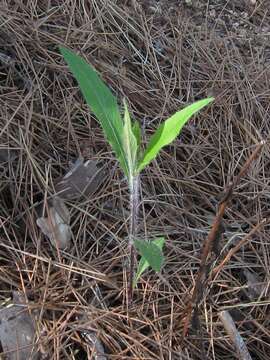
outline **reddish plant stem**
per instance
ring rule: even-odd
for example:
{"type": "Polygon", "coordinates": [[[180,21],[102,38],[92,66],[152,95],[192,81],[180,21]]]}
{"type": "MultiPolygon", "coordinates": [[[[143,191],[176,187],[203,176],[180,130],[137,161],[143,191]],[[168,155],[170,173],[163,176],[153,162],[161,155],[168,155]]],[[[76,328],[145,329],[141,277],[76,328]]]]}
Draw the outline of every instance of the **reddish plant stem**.
{"type": "Polygon", "coordinates": [[[213,277],[219,274],[219,273],[222,269],[226,263],[228,263],[233,255],[250,239],[262,226],[266,224],[266,219],[263,219],[262,221],[255,226],[254,226],[252,230],[241,239],[238,244],[237,244],[231,249],[229,251],[220,264],[213,269],[212,273],[212,277],[213,277]]]}
{"type": "Polygon", "coordinates": [[[225,190],[219,205],[219,207],[211,229],[205,242],[202,250],[201,261],[195,284],[191,298],[185,310],[186,316],[185,318],[182,336],[182,340],[186,337],[189,328],[193,310],[194,308],[198,307],[198,300],[200,293],[200,289],[202,289],[202,283],[203,279],[206,275],[207,263],[213,249],[213,245],[215,241],[219,235],[221,224],[225,211],[233,195],[233,191],[240,181],[241,178],[245,175],[248,170],[250,165],[258,155],[262,148],[265,142],[261,141],[256,147],[253,153],[249,157],[244,164],[239,173],[235,178],[229,185],[225,190]]]}

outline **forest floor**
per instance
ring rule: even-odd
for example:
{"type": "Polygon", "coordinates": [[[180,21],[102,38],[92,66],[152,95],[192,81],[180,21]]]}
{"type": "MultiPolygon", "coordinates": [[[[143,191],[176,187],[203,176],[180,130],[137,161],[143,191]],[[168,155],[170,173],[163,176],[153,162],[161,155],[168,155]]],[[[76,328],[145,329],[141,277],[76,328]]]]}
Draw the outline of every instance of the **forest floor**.
{"type": "Polygon", "coordinates": [[[206,1],[149,0],[33,1],[2,1],[0,7],[0,294],[1,312],[7,317],[0,324],[1,359],[29,359],[29,340],[34,343],[32,359],[211,359],[220,360],[240,358],[220,318],[221,311],[228,311],[252,359],[270,359],[269,277],[270,261],[269,219],[270,169],[269,135],[270,81],[270,8],[268,0],[206,1]],[[145,272],[136,287],[132,306],[127,309],[128,233],[128,186],[104,138],[101,129],[84,100],[58,49],[58,45],[64,45],[80,54],[95,67],[120,101],[126,97],[132,116],[142,124],[144,145],[161,121],[193,101],[214,95],[215,101],[187,124],[181,135],[142,173],[139,236],[148,239],[164,235],[166,261],[160,277],[152,271],[145,272]],[[186,316],[199,268],[201,250],[213,222],[221,195],[228,184],[238,173],[252,152],[263,139],[266,144],[236,188],[232,200],[226,210],[218,251],[212,258],[198,304],[197,319],[190,324],[188,334],[182,337],[186,316]],[[61,248],[46,236],[46,215],[57,206],[63,209],[62,225],[72,235],[71,242],[61,248]],[[83,183],[85,174],[77,171],[89,159],[89,173],[95,175],[83,196],[78,196],[79,179],[83,183]],[[69,189],[61,199],[53,200],[63,186],[69,189]],[[238,246],[239,242],[256,226],[257,230],[238,246]]]}

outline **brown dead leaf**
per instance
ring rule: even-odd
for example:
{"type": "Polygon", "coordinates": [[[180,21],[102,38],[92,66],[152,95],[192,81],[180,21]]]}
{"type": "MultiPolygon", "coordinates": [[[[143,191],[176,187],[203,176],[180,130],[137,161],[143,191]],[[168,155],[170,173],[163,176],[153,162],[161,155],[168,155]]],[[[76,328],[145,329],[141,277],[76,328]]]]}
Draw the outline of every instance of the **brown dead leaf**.
{"type": "Polygon", "coordinates": [[[49,204],[49,207],[47,217],[39,217],[36,222],[42,231],[44,235],[48,237],[53,245],[61,249],[67,248],[69,245],[71,240],[72,234],[70,227],[70,217],[68,209],[63,200],[75,200],[83,196],[88,196],[95,192],[104,177],[104,171],[98,168],[95,161],[89,160],[85,162],[81,159],[78,159],[68,173],[64,176],[62,180],[56,184],[55,188],[57,195],[53,199],[52,204],[49,204]]]}
{"type": "Polygon", "coordinates": [[[63,178],[60,182],[58,182],[55,188],[57,195],[66,200],[77,199],[84,195],[84,196],[88,196],[94,193],[97,189],[101,182],[104,177],[104,172],[97,167],[97,162],[90,160],[84,162],[83,159],[78,159],[75,163],[71,169],[63,178]]]}
{"type": "Polygon", "coordinates": [[[36,360],[40,357],[35,346],[35,324],[28,310],[27,306],[23,303],[22,299],[17,292],[14,292],[13,300],[15,303],[5,307],[0,307],[0,339],[4,354],[5,354],[5,360],[36,360]]]}
{"type": "Polygon", "coordinates": [[[13,161],[16,157],[16,154],[14,150],[7,148],[0,148],[0,163],[5,162],[13,161]]]}
{"type": "Polygon", "coordinates": [[[63,201],[60,197],[56,196],[53,199],[51,207],[49,204],[48,217],[41,217],[36,220],[37,224],[40,228],[44,235],[48,237],[52,244],[52,245],[61,249],[67,248],[70,244],[71,238],[72,238],[72,234],[70,226],[70,215],[68,209],[63,201]]]}
{"type": "Polygon", "coordinates": [[[265,284],[261,282],[261,281],[258,275],[257,274],[252,272],[247,269],[244,269],[244,274],[246,278],[248,287],[248,290],[247,290],[249,298],[252,300],[256,300],[261,296],[265,289],[265,284]]]}
{"type": "Polygon", "coordinates": [[[98,337],[96,332],[88,330],[85,330],[80,333],[88,344],[91,349],[91,353],[93,353],[93,359],[96,360],[107,360],[107,357],[104,355],[105,353],[104,347],[102,343],[98,337]]]}

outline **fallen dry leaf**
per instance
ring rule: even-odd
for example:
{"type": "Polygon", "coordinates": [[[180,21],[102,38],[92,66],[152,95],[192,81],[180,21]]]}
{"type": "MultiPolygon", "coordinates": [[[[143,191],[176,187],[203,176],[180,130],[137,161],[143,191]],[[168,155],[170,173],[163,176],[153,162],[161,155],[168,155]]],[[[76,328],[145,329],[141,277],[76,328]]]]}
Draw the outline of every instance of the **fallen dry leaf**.
{"type": "Polygon", "coordinates": [[[249,298],[252,300],[256,300],[261,296],[265,289],[265,284],[261,282],[261,281],[258,275],[248,270],[249,269],[244,269],[244,274],[246,278],[248,287],[248,290],[247,290],[249,298]]]}
{"type": "Polygon", "coordinates": [[[16,154],[14,150],[12,149],[6,148],[2,148],[1,146],[0,151],[0,163],[5,162],[13,161],[16,157],[16,154]]]}
{"type": "Polygon", "coordinates": [[[71,240],[72,234],[70,227],[70,217],[68,209],[63,200],[75,200],[83,196],[88,196],[95,192],[104,177],[104,172],[98,168],[95,161],[88,160],[84,163],[83,159],[78,159],[68,173],[64,176],[62,180],[56,184],[55,188],[57,195],[53,198],[52,205],[49,205],[47,217],[39,217],[37,220],[37,224],[42,231],[44,235],[48,237],[53,245],[61,249],[67,248],[69,245],[71,240]]]}
{"type": "Polygon", "coordinates": [[[91,349],[91,353],[93,353],[93,359],[96,360],[107,360],[107,357],[103,354],[105,354],[105,351],[102,343],[98,337],[95,331],[85,330],[80,333],[88,344],[91,349]]]}
{"type": "Polygon", "coordinates": [[[52,245],[61,249],[67,248],[69,246],[72,236],[70,225],[70,215],[68,209],[61,198],[56,195],[53,199],[51,207],[49,204],[48,217],[41,217],[36,220],[37,224],[40,228],[44,235],[48,237],[52,244],[52,245]]]}
{"type": "Polygon", "coordinates": [[[38,360],[39,354],[35,348],[35,324],[28,310],[27,306],[23,303],[22,299],[17,292],[14,292],[13,299],[14,304],[9,305],[4,307],[0,307],[0,340],[5,356],[5,360],[38,360]]]}
{"type": "Polygon", "coordinates": [[[101,182],[104,177],[104,173],[103,170],[98,168],[96,162],[91,160],[84,162],[83,159],[78,159],[70,170],[63,178],[55,187],[57,195],[66,200],[77,199],[84,195],[84,196],[88,196],[94,193],[97,189],[101,182]]]}

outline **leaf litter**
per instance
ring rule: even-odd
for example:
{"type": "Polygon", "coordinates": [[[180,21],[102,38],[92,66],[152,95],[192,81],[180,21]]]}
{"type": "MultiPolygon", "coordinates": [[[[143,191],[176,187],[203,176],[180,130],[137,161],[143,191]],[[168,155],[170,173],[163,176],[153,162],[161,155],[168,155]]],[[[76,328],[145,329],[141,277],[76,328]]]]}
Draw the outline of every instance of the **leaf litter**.
{"type": "Polygon", "coordinates": [[[56,194],[64,200],[77,200],[83,196],[87,197],[93,194],[97,189],[105,175],[103,169],[99,169],[96,161],[91,160],[87,160],[86,162],[79,158],[63,178],[63,179],[56,184],[55,188],[56,194]]]}
{"type": "Polygon", "coordinates": [[[48,237],[52,245],[60,249],[64,249],[69,247],[72,236],[72,232],[70,226],[70,214],[68,209],[63,200],[59,197],[55,196],[52,201],[52,206],[48,205],[48,213],[47,217],[41,217],[36,220],[37,224],[45,236],[48,237]]]}
{"type": "Polygon", "coordinates": [[[262,282],[258,274],[255,273],[250,271],[249,269],[245,268],[243,272],[246,278],[247,285],[248,287],[247,292],[250,299],[250,300],[255,301],[260,298],[267,295],[265,293],[266,289],[266,282],[262,282]]]}
{"type": "Polygon", "coordinates": [[[72,231],[70,225],[70,213],[65,201],[74,201],[79,199],[83,196],[88,197],[96,191],[101,182],[104,177],[104,171],[98,168],[96,161],[89,160],[85,162],[79,158],[71,168],[55,186],[55,190],[57,194],[53,198],[48,204],[47,216],[39,217],[36,222],[42,232],[50,241],[52,245],[60,249],[67,249],[70,245],[72,237],[72,231]]]}
{"type": "Polygon", "coordinates": [[[35,345],[36,333],[35,322],[27,307],[23,298],[18,292],[14,291],[13,294],[13,303],[0,307],[0,340],[2,348],[5,354],[5,360],[36,360],[40,357],[35,345]]]}
{"type": "MultiPolygon", "coordinates": [[[[96,0],[95,5],[66,2],[49,6],[43,2],[3,3],[0,16],[2,21],[0,39],[1,53],[9,55],[33,86],[30,97],[25,97],[28,90],[16,72],[1,66],[0,75],[1,89],[0,102],[1,142],[12,149],[20,149],[18,158],[11,163],[14,171],[7,179],[14,189],[14,207],[8,191],[1,191],[1,268],[0,298],[2,302],[10,291],[24,286],[32,292],[35,306],[45,310],[40,317],[41,324],[46,324],[46,341],[49,358],[70,359],[80,357],[74,352],[87,346],[85,339],[74,336],[69,331],[73,318],[65,316],[72,310],[82,313],[89,308],[89,288],[95,280],[91,272],[106,274],[122,285],[126,275],[121,271],[125,244],[121,241],[126,235],[124,217],[114,216],[103,205],[110,201],[113,208],[127,209],[127,190],[121,182],[115,187],[115,178],[121,178],[117,170],[109,173],[107,184],[101,195],[72,207],[72,229],[77,239],[63,256],[65,267],[60,269],[53,265],[58,254],[45,243],[39,246],[38,232],[32,230],[37,216],[30,210],[24,231],[19,231],[15,219],[35,201],[35,193],[45,192],[35,174],[33,162],[27,161],[22,149],[26,145],[39,168],[41,177],[46,179],[45,162],[56,157],[56,164],[65,164],[71,156],[78,153],[79,145],[86,140],[93,154],[104,153],[107,161],[111,159],[100,130],[84,103],[57,50],[60,43],[82,53],[117,94],[126,96],[135,117],[149,129],[142,137],[143,142],[150,137],[153,129],[171,113],[213,90],[216,100],[213,111],[204,113],[194,124],[195,130],[185,129],[182,139],[172,147],[163,151],[158,162],[145,171],[142,178],[142,191],[146,197],[141,217],[147,218],[149,235],[156,237],[166,233],[167,241],[165,278],[171,287],[153,280],[150,271],[145,282],[139,283],[134,307],[127,319],[124,294],[101,284],[101,297],[108,301],[108,309],[91,308],[91,318],[97,319],[97,334],[101,333],[109,358],[188,359],[202,359],[202,350],[217,360],[236,357],[235,350],[228,343],[217,315],[224,307],[241,308],[244,320],[250,314],[258,326],[251,332],[246,321],[242,321],[240,331],[253,358],[269,360],[269,299],[252,301],[242,299],[240,289],[243,266],[257,272],[263,280],[268,278],[270,246],[268,236],[269,225],[253,237],[230,263],[226,265],[212,283],[211,298],[204,296],[201,302],[206,305],[199,315],[203,342],[189,336],[180,342],[184,302],[189,297],[198,268],[200,248],[209,226],[205,211],[215,212],[215,199],[230,175],[239,169],[238,154],[241,153],[240,164],[261,137],[269,139],[269,66],[269,20],[267,3],[262,1],[257,3],[247,19],[237,9],[239,3],[221,0],[200,3],[203,8],[189,7],[177,0],[151,1],[161,12],[150,10],[150,1],[115,2],[96,0]],[[219,20],[235,18],[230,11],[248,27],[248,34],[239,36],[233,27],[220,24],[219,20]],[[152,46],[157,40],[162,45],[163,55],[152,46]],[[118,241],[109,243],[108,236],[118,241]],[[85,213],[95,214],[89,219],[85,213]],[[89,34],[89,24],[94,24],[89,34]]],[[[258,219],[269,218],[269,145],[262,157],[253,167],[249,177],[242,182],[234,202],[226,214],[226,224],[243,222],[252,225],[258,219]]],[[[227,240],[225,235],[221,242],[222,249],[227,240]]],[[[145,235],[142,227],[139,235],[145,235]]]]}

